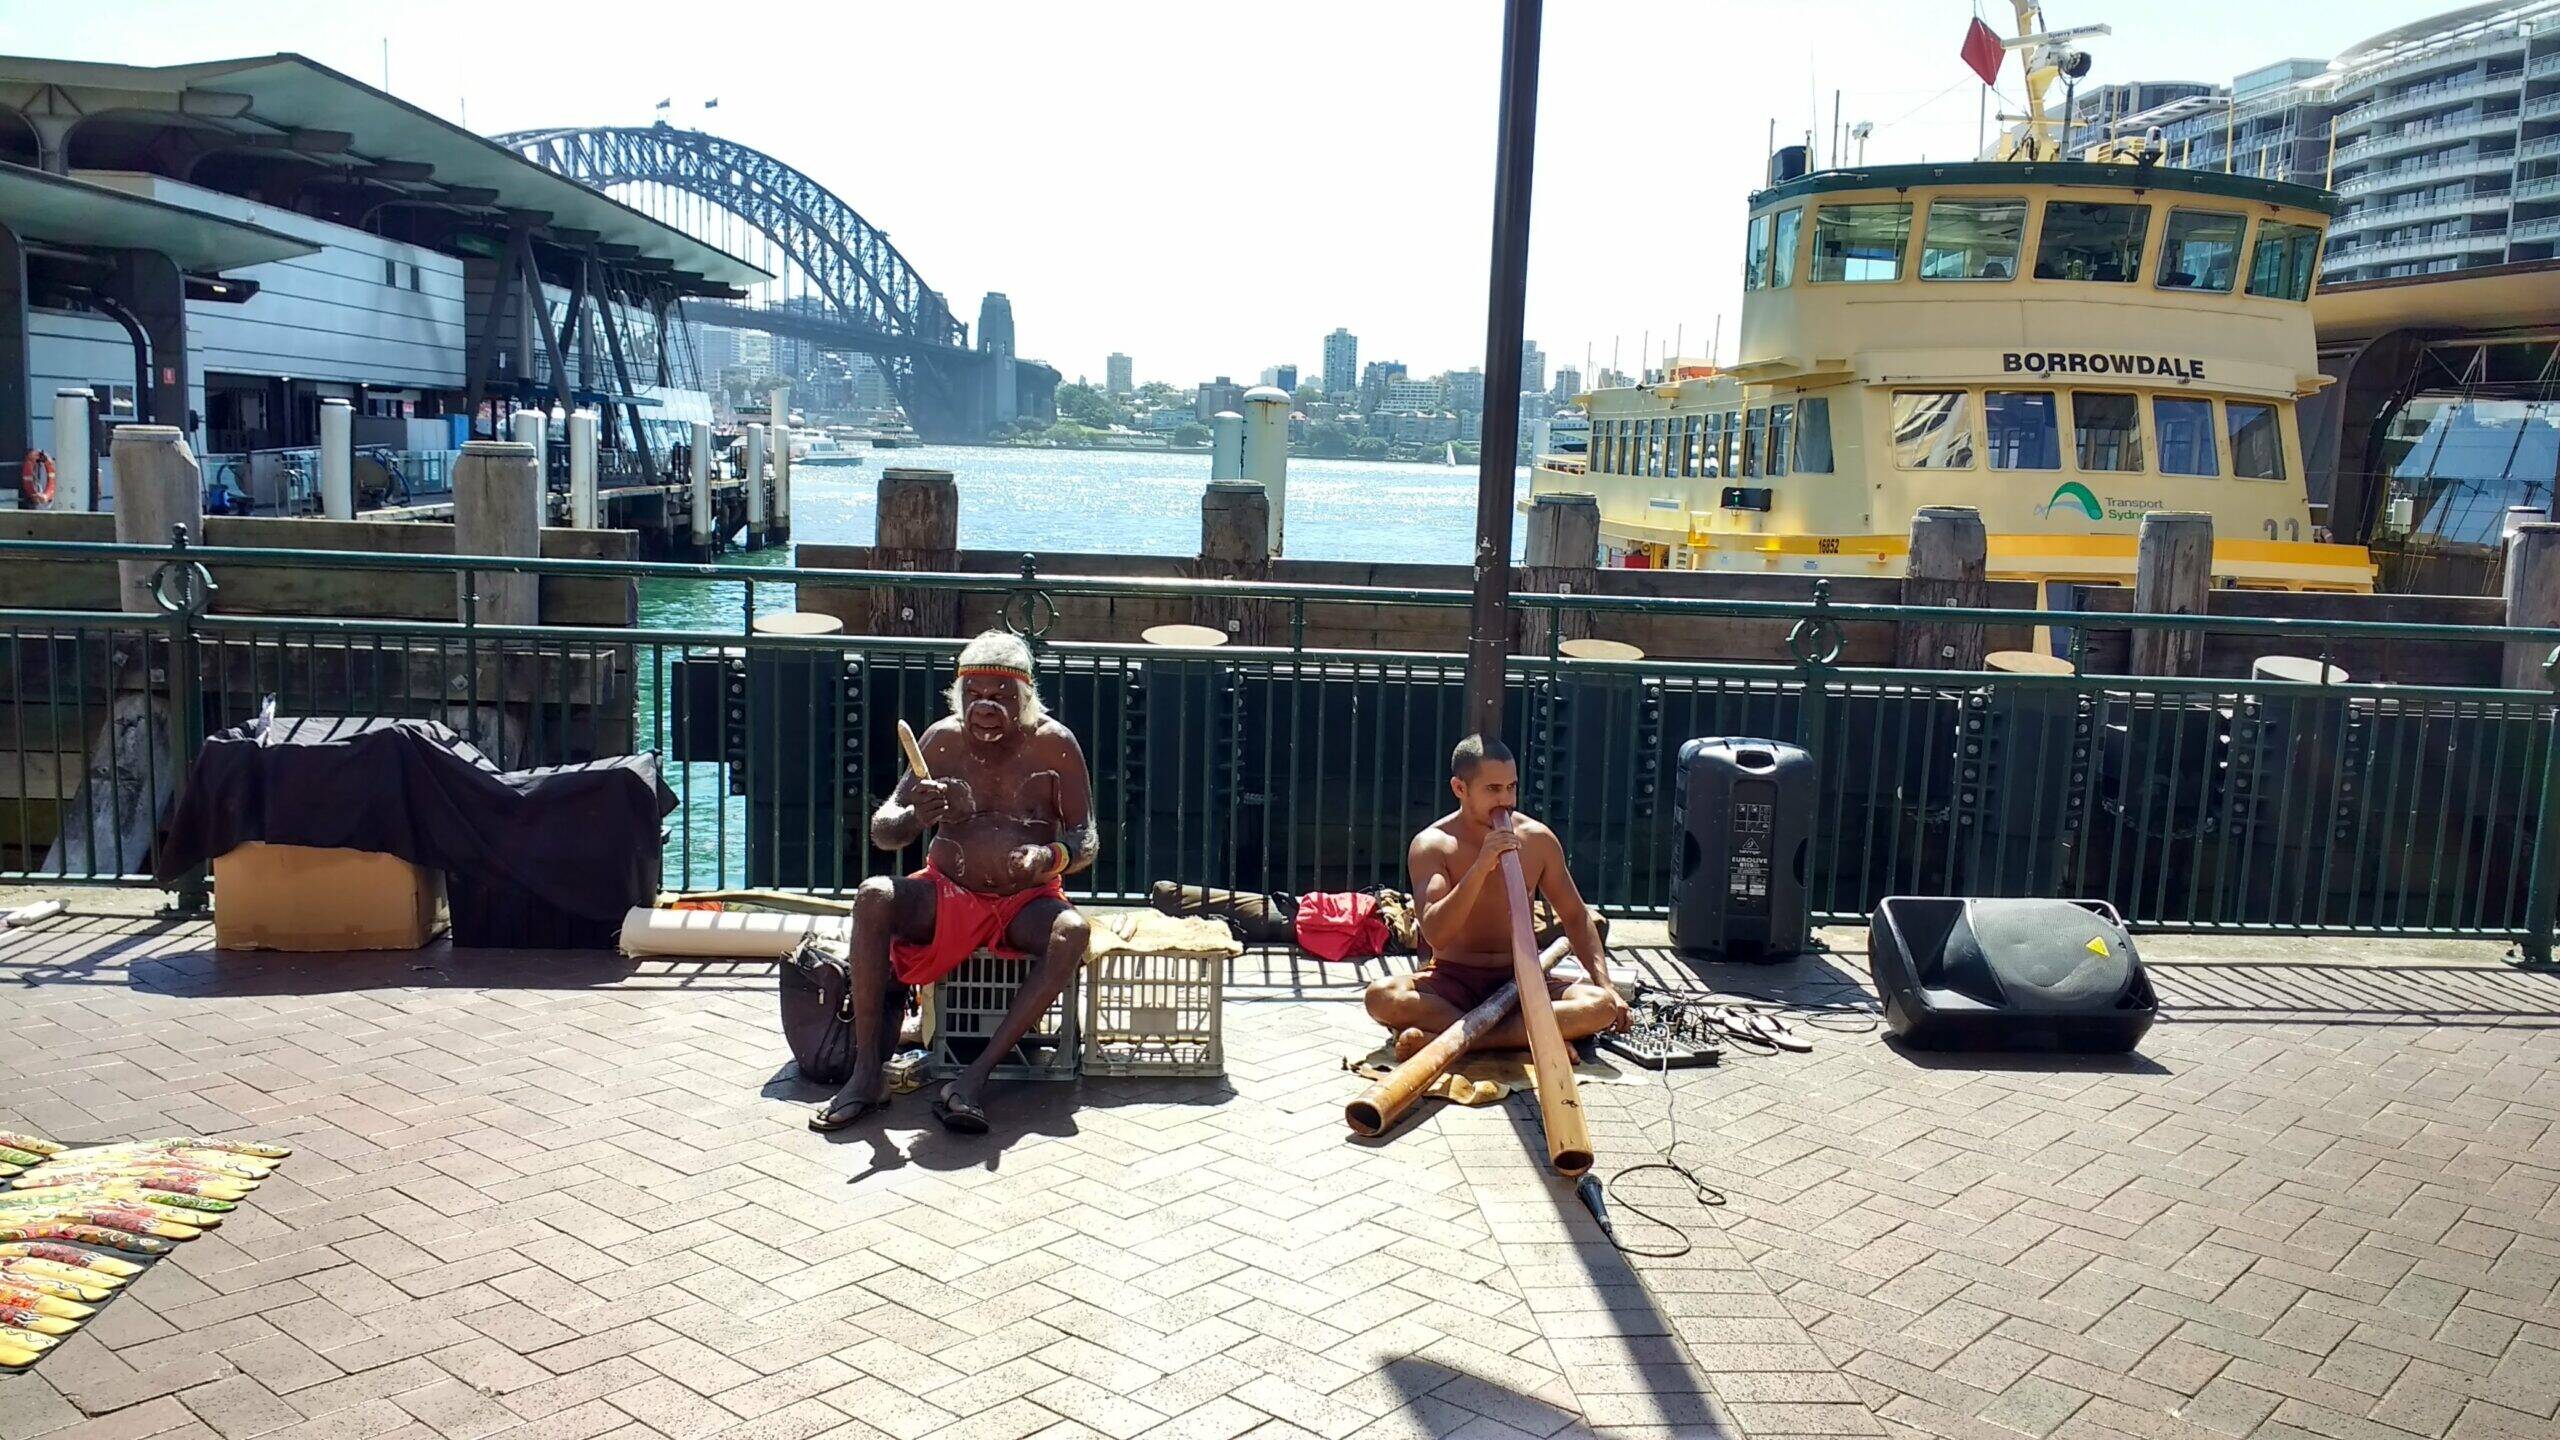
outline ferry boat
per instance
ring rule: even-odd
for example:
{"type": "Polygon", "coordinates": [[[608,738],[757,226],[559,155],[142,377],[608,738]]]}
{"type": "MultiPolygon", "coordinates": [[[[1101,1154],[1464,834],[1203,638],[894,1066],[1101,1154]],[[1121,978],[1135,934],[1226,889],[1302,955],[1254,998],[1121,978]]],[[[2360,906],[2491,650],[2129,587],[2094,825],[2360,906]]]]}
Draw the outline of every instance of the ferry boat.
{"type": "Polygon", "coordinates": [[[1866,166],[1798,174],[1785,151],[1748,207],[1739,358],[1729,366],[1676,358],[1636,383],[1587,392],[1587,452],[1536,458],[1532,492],[1585,491],[1599,498],[1604,564],[1697,570],[1899,575],[1914,511],[1926,505],[1970,505],[1984,517],[1991,579],[2130,585],[2141,517],[2157,509],[2215,516],[2214,582],[2244,588],[2369,593],[2376,571],[2364,547],[2327,542],[2309,508],[2295,404],[2322,388],[2308,300],[2335,198],[2323,189],[2156,164],[2157,148],[2118,145],[2124,160],[2060,161],[2030,75],[2030,117],[1993,161],[1866,166]]]}
{"type": "Polygon", "coordinates": [[[860,466],[864,461],[864,455],[850,447],[850,427],[830,427],[820,431],[794,431],[794,464],[860,466]]]}

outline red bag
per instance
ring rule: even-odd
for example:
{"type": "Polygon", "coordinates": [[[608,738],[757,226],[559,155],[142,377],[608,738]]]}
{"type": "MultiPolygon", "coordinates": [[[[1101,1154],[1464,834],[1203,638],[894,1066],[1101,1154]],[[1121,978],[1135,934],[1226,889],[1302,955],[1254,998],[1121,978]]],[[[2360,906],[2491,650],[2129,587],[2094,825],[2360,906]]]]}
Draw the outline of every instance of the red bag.
{"type": "Polygon", "coordinates": [[[1376,897],[1365,893],[1321,893],[1302,896],[1295,916],[1295,935],[1300,947],[1322,960],[1345,961],[1384,956],[1391,937],[1376,897]]]}

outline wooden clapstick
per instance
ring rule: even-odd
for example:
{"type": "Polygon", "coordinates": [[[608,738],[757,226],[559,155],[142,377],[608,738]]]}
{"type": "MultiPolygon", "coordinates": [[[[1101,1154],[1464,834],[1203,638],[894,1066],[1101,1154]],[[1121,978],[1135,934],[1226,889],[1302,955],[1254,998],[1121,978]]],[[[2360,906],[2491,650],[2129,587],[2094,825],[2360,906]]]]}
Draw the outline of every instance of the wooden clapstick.
{"type": "Polygon", "coordinates": [[[932,777],[916,736],[905,720],[901,719],[897,723],[897,736],[907,764],[917,782],[931,781],[932,777]]]}
{"type": "MultiPolygon", "coordinates": [[[[1485,1034],[1511,1012],[1518,994],[1517,979],[1500,987],[1434,1039],[1349,1103],[1345,1110],[1347,1124],[1356,1134],[1374,1138],[1393,1126],[1422,1095],[1485,1034]]],[[[1541,959],[1541,973],[1552,969],[1570,949],[1570,940],[1560,938],[1541,959]]]]}
{"type": "MultiPolygon", "coordinates": [[[[1576,1179],[1590,1170],[1594,1158],[1584,1113],[1580,1104],[1571,1050],[1560,1034],[1540,966],[1534,934],[1530,899],[1516,852],[1504,854],[1499,862],[1511,911],[1514,970],[1519,992],[1517,998],[1530,1047],[1551,1163],[1558,1175],[1576,1179]]],[[[1495,828],[1507,831],[1513,827],[1508,812],[1494,818],[1495,828]]]]}

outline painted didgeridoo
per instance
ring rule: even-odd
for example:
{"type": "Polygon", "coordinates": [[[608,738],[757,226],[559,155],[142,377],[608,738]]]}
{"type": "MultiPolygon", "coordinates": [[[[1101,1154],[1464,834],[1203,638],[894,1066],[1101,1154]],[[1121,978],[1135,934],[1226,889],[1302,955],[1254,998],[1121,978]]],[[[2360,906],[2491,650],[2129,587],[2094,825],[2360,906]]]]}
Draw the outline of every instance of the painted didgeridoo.
{"type": "MultiPolygon", "coordinates": [[[[1497,1026],[1513,1009],[1518,993],[1516,979],[1501,986],[1415,1054],[1406,1059],[1346,1106],[1346,1121],[1352,1131],[1365,1137],[1377,1137],[1393,1126],[1421,1096],[1486,1033],[1497,1026]]],[[[1541,975],[1570,952],[1570,940],[1560,938],[1541,959],[1541,975]]]]}
{"type": "MultiPolygon", "coordinates": [[[[1543,978],[1534,935],[1530,898],[1516,853],[1506,853],[1499,862],[1511,911],[1513,960],[1523,1027],[1529,1040],[1541,1114],[1552,1168],[1563,1178],[1577,1178],[1590,1171],[1594,1157],[1574,1071],[1572,1050],[1561,1036],[1543,978]]],[[[1511,830],[1511,817],[1507,812],[1494,819],[1497,829],[1511,830]]]]}

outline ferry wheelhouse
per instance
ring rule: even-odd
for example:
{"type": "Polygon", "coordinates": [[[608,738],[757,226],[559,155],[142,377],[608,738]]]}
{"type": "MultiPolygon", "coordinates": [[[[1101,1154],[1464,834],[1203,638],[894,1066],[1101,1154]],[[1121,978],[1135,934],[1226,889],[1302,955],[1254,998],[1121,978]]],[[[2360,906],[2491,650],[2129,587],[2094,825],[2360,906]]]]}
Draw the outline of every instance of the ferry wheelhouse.
{"type": "Polygon", "coordinates": [[[2362,547],[2327,543],[2308,504],[2295,403],[2322,387],[2308,304],[2334,197],[2311,187],[2150,164],[2004,160],[1828,170],[1789,178],[1750,197],[1739,359],[1728,367],[1676,359],[1641,382],[1587,393],[1588,453],[1538,458],[1532,488],[1597,495],[1606,564],[1684,569],[1898,575],[1905,560],[1910,516],[1923,505],[1971,505],[1984,517],[1992,579],[2130,584],[2141,517],[2154,510],[2210,512],[2216,519],[2215,582],[2247,588],[2369,592],[2375,569],[2362,547]]]}

